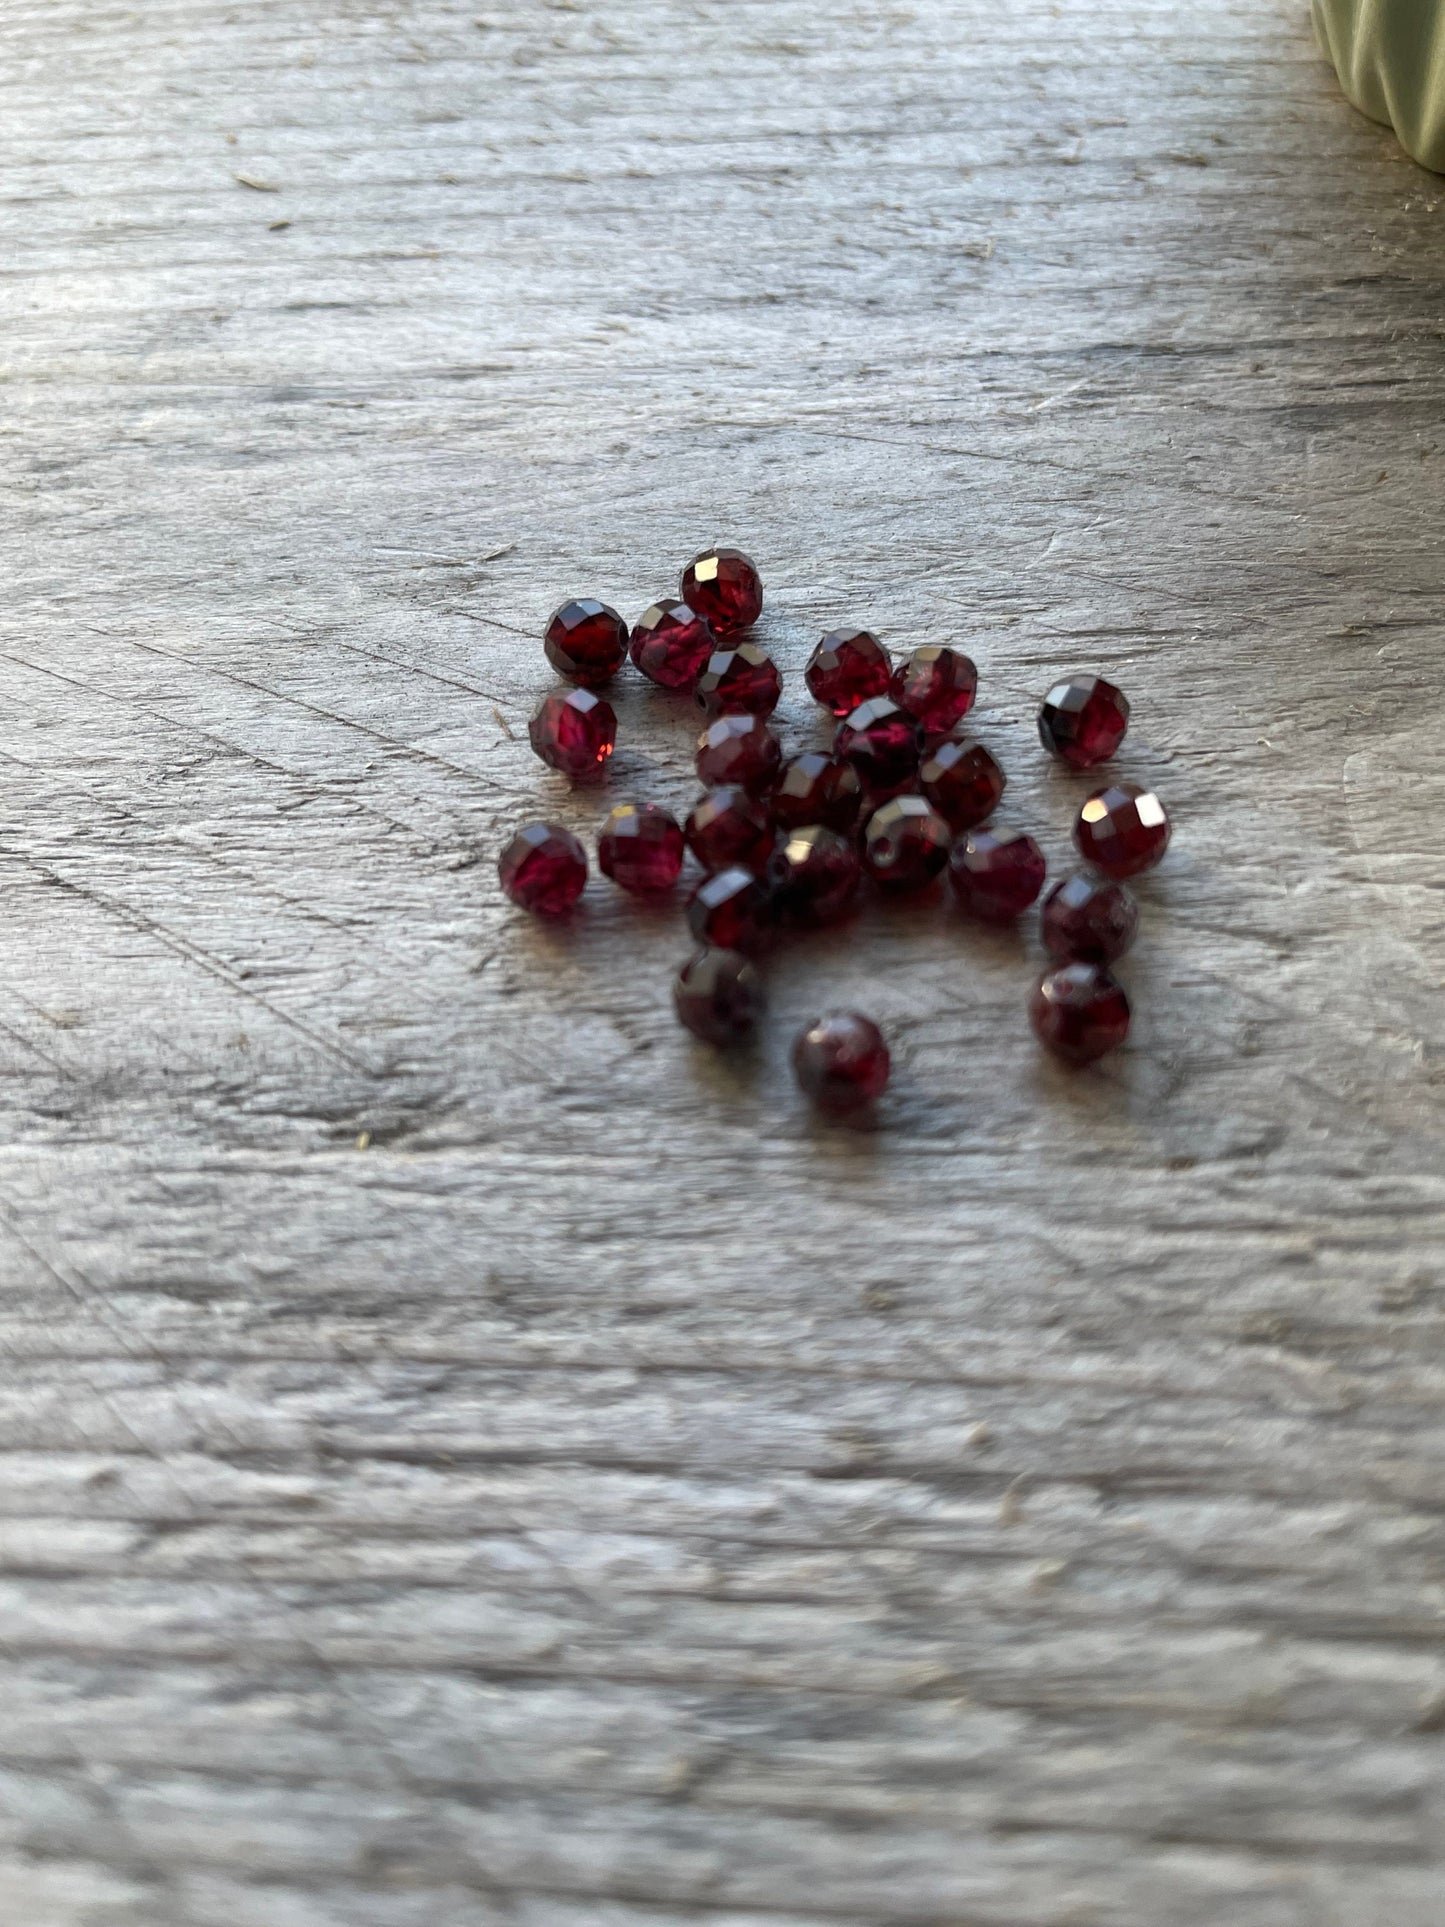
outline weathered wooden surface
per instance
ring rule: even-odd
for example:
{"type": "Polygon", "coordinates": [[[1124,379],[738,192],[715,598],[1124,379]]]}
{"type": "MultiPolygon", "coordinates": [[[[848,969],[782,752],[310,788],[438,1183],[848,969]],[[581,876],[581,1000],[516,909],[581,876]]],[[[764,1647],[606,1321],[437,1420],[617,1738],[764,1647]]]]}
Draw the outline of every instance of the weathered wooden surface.
{"type": "MultiPolygon", "coordinates": [[[[0,950],[0,1916],[20,1927],[1382,1927],[1440,1927],[1445,1833],[1445,1416],[1439,1107],[1445,190],[1341,104],[1293,0],[813,6],[809,0],[579,0],[579,4],[11,0],[3,15],[4,938],[0,950]],[[1106,1071],[1071,1080],[1039,1062],[1022,1021],[1029,945],[970,934],[933,904],[780,961],[772,1044],[755,1075],[715,1068],[681,1039],[663,1001],[677,921],[631,914],[596,884],[576,933],[549,936],[504,909],[491,865],[506,826],[537,804],[590,831],[597,807],[538,770],[520,729],[544,678],[535,634],[561,594],[598,590],[635,612],[714,534],[762,559],[794,736],[816,728],[795,676],[818,629],[851,616],[897,643],[966,637],[985,675],[980,730],[1011,770],[1010,809],[1062,863],[1078,782],[1041,766],[1030,707],[1060,668],[1112,668],[1136,701],[1126,768],[1158,780],[1179,826],[1130,970],[1138,1038],[1106,1071]],[[817,1129],[793,1099],[779,1043],[814,1002],[860,1001],[892,1027],[897,1082],[876,1135],[817,1129]]],[[[629,689],[613,789],[688,799],[688,730],[676,712],[629,689]]]]}

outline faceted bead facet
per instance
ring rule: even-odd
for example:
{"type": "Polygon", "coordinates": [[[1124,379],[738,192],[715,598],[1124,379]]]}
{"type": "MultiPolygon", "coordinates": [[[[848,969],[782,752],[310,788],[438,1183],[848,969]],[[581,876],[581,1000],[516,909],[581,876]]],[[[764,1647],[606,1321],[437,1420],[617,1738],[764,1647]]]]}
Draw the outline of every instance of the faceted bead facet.
{"type": "Polygon", "coordinates": [[[922,742],[922,730],[916,719],[886,697],[879,697],[863,702],[840,722],[835,739],[835,752],[855,768],[865,787],[877,795],[886,795],[901,788],[917,774],[922,742]]]}
{"type": "Polygon", "coordinates": [[[529,724],[529,736],[533,750],[541,760],[576,781],[599,776],[614,749],[617,725],[616,716],[609,702],[589,690],[580,688],[548,695],[529,724]]]}
{"type": "Polygon", "coordinates": [[[1035,840],[1021,832],[1001,833],[979,828],[955,843],[950,863],[950,879],[964,909],[981,920],[1003,922],[1012,921],[1037,898],[1045,877],[1046,862],[1035,840]]]}
{"type": "Polygon", "coordinates": [[[860,858],[851,840],[815,822],[792,831],[779,842],[768,865],[767,878],[775,912],[803,925],[829,923],[844,913],[854,899],[861,876],[860,858]]]}
{"type": "Polygon", "coordinates": [[[710,656],[695,684],[694,695],[699,706],[709,715],[744,712],[759,716],[768,716],[777,705],[782,689],[782,677],[771,657],[755,643],[742,643],[733,647],[717,650],[710,656]]]}
{"type": "Polygon", "coordinates": [[[864,862],[871,878],[885,888],[898,891],[917,890],[932,882],[947,864],[952,841],[951,829],[939,812],[922,796],[902,795],[882,805],[868,820],[864,837],[864,862]]]}
{"type": "Polygon", "coordinates": [[[609,606],[594,599],[575,599],[560,606],[551,617],[544,634],[544,651],[553,668],[576,683],[591,688],[600,687],[610,679],[627,655],[627,628],[621,616],[609,606]]]}
{"type": "Polygon", "coordinates": [[[644,612],[631,632],[630,659],[643,675],[658,685],[671,690],[691,690],[717,645],[716,635],[706,618],[685,602],[664,597],[644,612]]]}
{"type": "Polygon", "coordinates": [[[696,757],[697,775],[706,789],[734,783],[756,794],[772,786],[782,763],[781,744],[763,719],[744,713],[734,713],[719,717],[700,735],[696,757]]]}
{"type": "Polygon", "coordinates": [[[1069,1063],[1084,1064],[1095,1060],[1123,1043],[1129,1029],[1130,1009],[1125,992],[1102,965],[1076,961],[1050,971],[1041,978],[1030,999],[1029,1014],[1034,1033],[1046,1047],[1069,1063]]]}
{"type": "Polygon", "coordinates": [[[716,1046],[744,1043],[753,1033],[765,1002],[761,979],[753,965],[740,952],[722,949],[702,949],[680,968],[673,986],[674,1005],[679,1019],[694,1035],[716,1046]]]}
{"type": "Polygon", "coordinates": [[[773,823],[784,831],[818,822],[846,836],[854,833],[864,804],[863,786],[854,768],[825,752],[805,752],[787,762],[769,800],[773,823]]]}
{"type": "Polygon", "coordinates": [[[761,874],[774,848],[774,837],[764,806],[739,785],[725,785],[710,790],[696,804],[685,822],[686,843],[706,872],[713,873],[736,866],[761,874]]]}
{"type": "Polygon", "coordinates": [[[1155,865],[1162,858],[1170,838],[1170,823],[1161,801],[1154,792],[1132,785],[1115,784],[1093,794],[1082,806],[1074,831],[1074,842],[1084,859],[1114,879],[1126,879],[1155,865]]]}
{"type": "Polygon", "coordinates": [[[837,1114],[857,1110],[879,1096],[887,1085],[891,1065],[889,1050],[876,1024],[856,1012],[832,1012],[811,1021],[799,1034],[792,1049],[792,1063],[798,1083],[819,1108],[837,1114]]]}
{"type": "Polygon", "coordinates": [[[1061,962],[1110,963],[1122,955],[1134,941],[1139,919],[1138,903],[1121,883],[1077,873],[1055,884],[1043,902],[1040,921],[1041,938],[1050,956],[1061,962]]]}
{"type": "Polygon", "coordinates": [[[839,718],[846,716],[860,703],[887,693],[893,666],[889,656],[871,632],[860,629],[840,629],[825,634],[813,653],[805,669],[805,681],[813,698],[839,718]]]}
{"type": "Polygon", "coordinates": [[[684,570],[681,581],[682,594],[690,605],[708,618],[718,636],[727,636],[756,622],[763,607],[763,589],[758,571],[748,556],[734,547],[715,547],[699,554],[684,570]]]}
{"type": "Polygon", "coordinates": [[[1085,769],[1107,759],[1116,751],[1125,734],[1130,712],[1128,701],[1118,689],[1100,677],[1077,677],[1060,682],[1046,695],[1038,716],[1039,735],[1044,747],[1074,769],[1085,769]]]}
{"type": "Polygon", "coordinates": [[[498,866],[501,885],[507,896],[520,907],[547,916],[559,916],[571,908],[583,891],[587,877],[587,861],[581,842],[564,828],[543,822],[532,822],[518,830],[501,853],[498,866]]]}
{"type": "Polygon", "coordinates": [[[704,878],[688,902],[688,925],[698,942],[712,947],[750,952],[759,948],[766,938],[772,916],[768,890],[752,871],[736,866],[704,878]]]}
{"type": "Polygon", "coordinates": [[[989,819],[1002,796],[1006,781],[1003,770],[986,748],[949,736],[926,752],[919,771],[919,784],[923,794],[956,831],[968,830],[989,819]]]}
{"type": "Polygon", "coordinates": [[[894,671],[889,692],[896,704],[917,717],[928,737],[947,734],[971,708],[976,694],[978,676],[974,662],[962,652],[945,646],[919,648],[894,671]]]}
{"type": "Polygon", "coordinates": [[[623,803],[612,809],[598,838],[599,869],[622,888],[638,895],[659,895],[671,889],[681,872],[685,849],[682,831],[672,814],[660,805],[623,803]]]}

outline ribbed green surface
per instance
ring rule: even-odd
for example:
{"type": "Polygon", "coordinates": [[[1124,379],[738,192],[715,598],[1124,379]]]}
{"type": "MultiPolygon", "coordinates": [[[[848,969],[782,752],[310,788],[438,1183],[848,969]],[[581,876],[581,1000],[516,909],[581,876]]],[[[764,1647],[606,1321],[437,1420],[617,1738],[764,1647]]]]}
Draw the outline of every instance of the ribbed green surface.
{"type": "Polygon", "coordinates": [[[1316,30],[1350,100],[1368,116],[1392,126],[1408,152],[1426,166],[1445,173],[1445,0],[1312,0],[1316,30]]]}

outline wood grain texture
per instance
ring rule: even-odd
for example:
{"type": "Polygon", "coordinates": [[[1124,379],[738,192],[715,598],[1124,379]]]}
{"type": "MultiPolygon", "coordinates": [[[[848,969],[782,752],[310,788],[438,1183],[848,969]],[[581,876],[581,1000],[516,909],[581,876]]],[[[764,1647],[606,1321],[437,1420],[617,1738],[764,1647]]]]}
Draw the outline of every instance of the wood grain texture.
{"type": "MultiPolygon", "coordinates": [[[[0,1915],[24,1927],[1440,1927],[1445,1846],[1445,1186],[1440,1097],[1445,191],[1341,103],[1294,0],[911,0],[561,0],[10,3],[0,20],[5,930],[0,947],[0,1915]],[[665,1000],[680,930],[592,886],[575,930],[543,932],[500,901],[493,859],[512,822],[539,807],[590,834],[599,806],[540,770],[524,744],[549,606],[582,591],[640,610],[715,535],[760,557],[793,741],[819,734],[797,674],[819,629],[852,618],[899,646],[963,637],[983,669],[979,730],[1009,768],[1007,809],[1062,864],[1082,780],[1042,766],[1031,709],[1058,670],[1114,672],[1136,705],[1124,769],[1162,788],[1179,826],[1127,975],[1139,1015],[1129,1051],[1083,1078],[1039,1062],[1021,1016],[1035,941],[968,932],[938,904],[864,915],[856,932],[779,958],[769,1044],[752,1070],[716,1065],[678,1034],[665,1000]],[[790,1090],[784,1040],[815,1003],[861,1002],[891,1030],[896,1083],[874,1134],[815,1126],[790,1090]]],[[[689,800],[688,714],[628,687],[612,791],[689,800]]]]}

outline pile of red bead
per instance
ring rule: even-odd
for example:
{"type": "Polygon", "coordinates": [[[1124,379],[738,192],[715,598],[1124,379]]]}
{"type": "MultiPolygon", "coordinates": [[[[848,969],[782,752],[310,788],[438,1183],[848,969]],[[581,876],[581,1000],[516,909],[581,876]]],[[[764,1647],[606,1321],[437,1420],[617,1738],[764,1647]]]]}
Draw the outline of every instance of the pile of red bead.
{"type": "MultiPolygon", "coordinates": [[[[598,867],[623,890],[656,901],[674,890],[689,853],[704,873],[687,900],[687,923],[700,948],[680,969],[672,990],[678,1020],[712,1045],[738,1044],[755,1033],[765,1002],[757,959],[787,930],[833,923],[849,913],[866,878],[888,899],[923,893],[946,874],[962,910],[985,923],[1011,924],[1038,899],[1046,879],[1045,858],[1033,836],[992,822],[1007,781],[993,754],[963,731],[979,682],[973,660],[953,646],[923,647],[898,664],[869,630],[842,627],[824,635],[804,669],[806,687],[833,719],[832,746],[786,757],[770,719],[784,685],[770,654],[743,634],[760,616],[763,599],[758,569],[739,549],[712,547],[682,571],[679,597],[658,599],[630,629],[613,607],[589,597],[562,604],[544,631],[546,658],[574,687],[547,695],[528,727],[536,755],[577,784],[601,776],[616,743],[617,715],[599,692],[627,662],[665,690],[692,694],[707,720],[694,756],[703,794],[682,823],[656,802],[621,803],[608,814],[597,841],[598,867]]],[[[1139,908],[1123,881],[1159,862],[1171,831],[1153,791],[1113,782],[1082,803],[1072,837],[1087,868],[1054,884],[1042,903],[1040,933],[1051,962],[1028,1002],[1037,1038],[1065,1061],[1087,1064],[1125,1040],[1130,1004],[1110,969],[1135,938],[1139,908]]],[[[791,1059],[800,1086],[822,1110],[863,1111],[887,1086],[890,1052],[875,1023],[856,1012],[833,1012],[812,1020],[796,1038],[791,1059]]],[[[1043,746],[1075,771],[1110,759],[1126,735],[1129,703],[1102,677],[1078,677],[1050,689],[1037,718],[1043,746]]],[[[500,858],[501,885],[514,903],[546,917],[569,912],[586,887],[587,855],[567,829],[534,821],[514,834],[500,858]]]]}

